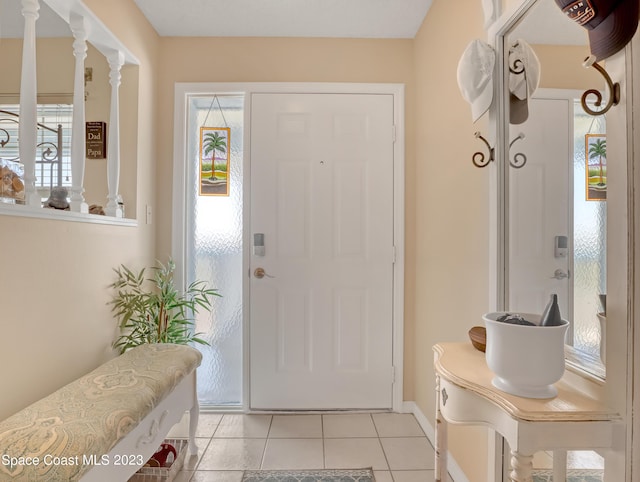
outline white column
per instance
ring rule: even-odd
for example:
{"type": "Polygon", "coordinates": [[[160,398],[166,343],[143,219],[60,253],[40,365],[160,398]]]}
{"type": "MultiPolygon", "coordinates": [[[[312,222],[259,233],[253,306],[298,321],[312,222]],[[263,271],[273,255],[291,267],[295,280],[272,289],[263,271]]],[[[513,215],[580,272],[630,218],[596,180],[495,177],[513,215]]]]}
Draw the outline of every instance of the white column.
{"type": "Polygon", "coordinates": [[[20,95],[19,151],[20,160],[24,166],[25,188],[25,203],[34,206],[41,206],[41,202],[35,186],[36,177],[35,172],[36,149],[37,139],[37,91],[36,68],[36,21],[39,15],[39,0],[22,0],[22,13],[25,19],[21,78],[20,95]]]}
{"type": "Polygon", "coordinates": [[[121,81],[121,69],[124,63],[124,54],[118,50],[107,56],[110,69],[111,99],[110,120],[108,130],[107,161],[108,191],[108,200],[105,212],[109,216],[122,217],[123,213],[117,202],[119,182],[120,160],[119,129],[119,88],[121,81]]]}
{"type": "Polygon", "coordinates": [[[70,26],[74,37],[73,48],[75,60],[73,110],[71,145],[71,161],[72,181],[70,205],[71,210],[77,212],[88,213],[88,206],[83,197],[84,189],[83,185],[85,168],[86,152],[85,117],[84,86],[84,61],[87,55],[87,31],[84,18],[78,15],[72,14],[70,20],[70,26]]]}

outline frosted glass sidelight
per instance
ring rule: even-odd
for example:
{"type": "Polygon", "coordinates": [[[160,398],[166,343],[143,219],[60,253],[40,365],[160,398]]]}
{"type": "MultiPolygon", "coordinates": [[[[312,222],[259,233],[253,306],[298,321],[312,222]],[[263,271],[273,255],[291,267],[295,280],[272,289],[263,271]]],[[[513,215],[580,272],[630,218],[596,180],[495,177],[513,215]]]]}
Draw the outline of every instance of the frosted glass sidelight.
{"type": "Polygon", "coordinates": [[[242,332],[243,308],[242,304],[243,218],[243,125],[244,95],[193,95],[188,98],[187,156],[188,162],[186,198],[186,250],[187,284],[196,279],[205,280],[218,290],[222,297],[215,300],[212,313],[200,313],[196,320],[196,331],[205,333],[203,337],[211,346],[197,345],[204,357],[198,372],[198,398],[202,406],[239,406],[242,402],[242,332]],[[199,195],[199,158],[200,128],[202,127],[230,127],[230,160],[228,173],[229,195],[199,195]]]}
{"type": "Polygon", "coordinates": [[[574,111],[574,184],[573,225],[574,235],[573,258],[574,320],[574,347],[599,357],[601,336],[597,313],[601,311],[598,294],[606,293],[606,201],[586,201],[586,161],[585,138],[586,134],[606,134],[605,116],[594,117],[587,115],[576,100],[574,111]]]}

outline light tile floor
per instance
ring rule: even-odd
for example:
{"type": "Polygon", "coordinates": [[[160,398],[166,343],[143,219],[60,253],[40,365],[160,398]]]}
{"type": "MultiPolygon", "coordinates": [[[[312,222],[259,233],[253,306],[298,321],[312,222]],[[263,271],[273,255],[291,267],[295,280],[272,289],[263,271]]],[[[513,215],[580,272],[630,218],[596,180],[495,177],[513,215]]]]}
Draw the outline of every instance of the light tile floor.
{"type": "MultiPolygon", "coordinates": [[[[432,482],[434,478],[434,450],[413,415],[389,413],[286,415],[259,415],[202,413],[199,419],[197,435],[198,456],[185,459],[184,468],[174,482],[240,482],[244,469],[267,469],[272,470],[293,469],[352,468],[373,467],[376,482],[432,482]]],[[[568,468],[602,468],[601,458],[593,452],[569,452],[568,468]]],[[[541,452],[534,457],[534,468],[551,468],[551,453],[541,452]]],[[[188,416],[170,432],[169,437],[188,437],[188,416]]]]}
{"type": "MultiPolygon", "coordinates": [[[[245,469],[305,469],[373,467],[377,482],[432,482],[434,478],[434,450],[412,414],[373,413],[355,414],[269,415],[217,414],[204,413],[200,415],[197,435],[198,457],[186,458],[184,468],[175,482],[239,482],[245,469]]],[[[185,437],[187,432],[186,422],[175,427],[170,436],[185,437]]]]}

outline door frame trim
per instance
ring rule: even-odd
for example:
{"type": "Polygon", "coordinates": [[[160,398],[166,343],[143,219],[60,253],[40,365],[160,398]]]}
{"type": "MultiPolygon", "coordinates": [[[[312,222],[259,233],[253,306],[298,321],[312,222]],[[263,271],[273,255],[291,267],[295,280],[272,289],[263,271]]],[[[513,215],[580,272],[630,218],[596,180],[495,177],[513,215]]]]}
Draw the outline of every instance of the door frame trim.
{"type": "MultiPolygon", "coordinates": [[[[186,152],[186,100],[189,95],[224,94],[238,94],[245,95],[243,180],[244,188],[243,206],[250,206],[250,158],[250,129],[251,93],[384,94],[393,96],[395,134],[393,172],[394,195],[393,224],[393,235],[395,250],[395,261],[393,269],[393,318],[392,322],[393,338],[392,343],[394,374],[394,381],[392,389],[392,411],[399,412],[403,411],[404,367],[404,318],[405,232],[405,84],[371,83],[346,83],[242,82],[223,83],[213,82],[175,83],[174,95],[173,207],[172,212],[172,256],[176,264],[175,280],[179,287],[185,287],[185,198],[186,180],[185,176],[186,152]]],[[[246,276],[243,285],[243,384],[242,409],[246,412],[250,411],[249,317],[250,279],[246,276]]],[[[243,241],[244,247],[243,270],[248,272],[250,237],[250,209],[243,209],[243,241]]]]}

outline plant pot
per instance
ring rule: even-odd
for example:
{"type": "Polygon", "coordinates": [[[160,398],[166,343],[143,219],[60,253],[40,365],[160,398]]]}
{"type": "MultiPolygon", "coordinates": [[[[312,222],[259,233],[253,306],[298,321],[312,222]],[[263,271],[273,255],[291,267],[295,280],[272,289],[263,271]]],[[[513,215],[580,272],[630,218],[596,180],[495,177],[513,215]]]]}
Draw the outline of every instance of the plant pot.
{"type": "Polygon", "coordinates": [[[492,381],[493,386],[505,392],[522,397],[542,399],[555,397],[558,390],[552,385],[563,377],[565,367],[564,347],[568,321],[564,320],[561,326],[538,326],[540,315],[522,313],[521,317],[537,326],[518,325],[497,321],[505,312],[495,312],[483,315],[487,333],[486,360],[488,366],[496,375],[492,381]]]}

